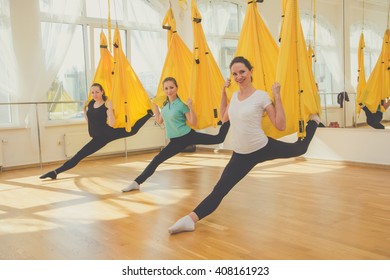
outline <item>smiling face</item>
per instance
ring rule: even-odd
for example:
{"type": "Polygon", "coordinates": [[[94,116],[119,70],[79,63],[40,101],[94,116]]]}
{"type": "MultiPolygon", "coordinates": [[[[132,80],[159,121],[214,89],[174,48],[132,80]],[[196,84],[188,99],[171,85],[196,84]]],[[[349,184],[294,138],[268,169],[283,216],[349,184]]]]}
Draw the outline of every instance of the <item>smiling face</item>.
{"type": "Polygon", "coordinates": [[[244,87],[251,84],[252,78],[252,70],[248,70],[250,69],[243,63],[241,62],[237,62],[233,64],[232,64],[231,68],[230,68],[232,76],[234,80],[239,86],[240,87],[244,87]]]}
{"type": "Polygon", "coordinates": [[[172,100],[176,98],[177,96],[177,85],[172,80],[168,80],[163,83],[163,88],[165,93],[170,100],[172,100]]]}
{"type": "Polygon", "coordinates": [[[92,98],[96,101],[94,102],[99,102],[103,101],[102,95],[103,97],[103,91],[99,86],[95,85],[91,87],[91,92],[92,98]]]}

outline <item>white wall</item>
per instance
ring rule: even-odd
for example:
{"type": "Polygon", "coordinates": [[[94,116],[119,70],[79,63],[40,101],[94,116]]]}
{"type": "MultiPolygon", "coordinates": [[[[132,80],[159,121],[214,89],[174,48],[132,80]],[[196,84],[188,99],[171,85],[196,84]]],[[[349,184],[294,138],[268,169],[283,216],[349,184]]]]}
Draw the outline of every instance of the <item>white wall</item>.
{"type": "MultiPolygon", "coordinates": [[[[68,133],[79,134],[78,139],[84,140],[74,144],[70,150],[76,151],[86,144],[90,139],[86,122],[81,121],[76,123],[72,122],[64,123],[60,125],[52,125],[49,123],[40,123],[40,144],[35,130],[33,133],[31,128],[19,128],[1,129],[0,142],[2,153],[3,163],[2,168],[6,168],[29,165],[36,165],[59,161],[67,160],[73,154],[66,154],[64,135],[68,133]]],[[[166,145],[165,130],[155,123],[154,117],[145,124],[135,136],[126,138],[126,145],[123,139],[117,140],[109,144],[94,155],[110,154],[114,154],[146,150],[158,149],[166,145]]]]}
{"type": "MultiPolygon", "coordinates": [[[[380,131],[368,128],[318,128],[306,154],[303,155],[304,158],[326,160],[332,161],[349,162],[385,165],[390,165],[390,149],[388,149],[390,141],[390,129],[380,130],[380,131]]],[[[210,146],[199,146],[208,149],[216,149],[233,150],[233,136],[230,130],[223,144],[210,146]]],[[[298,137],[294,134],[283,137],[279,140],[287,142],[295,142],[298,137]]],[[[204,130],[204,133],[217,134],[219,127],[204,130]]]]}
{"type": "Polygon", "coordinates": [[[389,129],[372,131],[374,129],[364,128],[319,128],[316,132],[308,151],[305,155],[305,157],[315,159],[331,160],[351,162],[376,164],[385,165],[390,165],[390,151],[388,148],[390,141],[390,133],[389,129]]]}

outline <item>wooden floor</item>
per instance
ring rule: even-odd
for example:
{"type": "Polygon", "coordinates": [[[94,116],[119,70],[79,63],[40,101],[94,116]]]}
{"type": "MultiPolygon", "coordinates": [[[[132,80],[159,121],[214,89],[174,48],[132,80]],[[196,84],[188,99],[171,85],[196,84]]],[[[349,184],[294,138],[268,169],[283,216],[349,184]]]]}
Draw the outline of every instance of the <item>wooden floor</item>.
{"type": "Polygon", "coordinates": [[[390,259],[390,193],[388,168],[358,166],[332,162],[299,159],[277,160],[259,165],[231,191],[216,211],[197,224],[195,232],[169,235],[167,230],[177,219],[190,212],[210,191],[219,177],[231,154],[199,150],[195,153],[184,153],[176,156],[159,167],[156,173],[143,184],[141,190],[129,193],[121,193],[121,189],[144,169],[155,153],[150,153],[111,158],[86,160],[73,169],[60,175],[57,180],[41,180],[37,178],[57,165],[6,171],[0,174],[0,259],[7,260],[35,259],[48,260],[154,259],[158,260],[195,259],[256,259],[279,260],[336,259],[369,260],[390,259]]]}

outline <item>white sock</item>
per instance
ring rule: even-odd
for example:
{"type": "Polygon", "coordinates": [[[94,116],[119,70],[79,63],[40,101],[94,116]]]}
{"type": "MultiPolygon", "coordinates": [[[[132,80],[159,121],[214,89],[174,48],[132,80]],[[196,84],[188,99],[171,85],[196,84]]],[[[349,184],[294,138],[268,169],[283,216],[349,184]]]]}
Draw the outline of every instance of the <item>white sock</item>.
{"type": "Polygon", "coordinates": [[[134,190],[139,190],[139,186],[140,187],[138,183],[135,181],[132,182],[126,187],[122,189],[122,192],[128,192],[134,190]]]}
{"type": "Polygon", "coordinates": [[[178,233],[186,231],[194,231],[195,227],[195,223],[193,221],[190,216],[187,215],[178,220],[177,222],[168,229],[168,232],[171,234],[178,233]]]}

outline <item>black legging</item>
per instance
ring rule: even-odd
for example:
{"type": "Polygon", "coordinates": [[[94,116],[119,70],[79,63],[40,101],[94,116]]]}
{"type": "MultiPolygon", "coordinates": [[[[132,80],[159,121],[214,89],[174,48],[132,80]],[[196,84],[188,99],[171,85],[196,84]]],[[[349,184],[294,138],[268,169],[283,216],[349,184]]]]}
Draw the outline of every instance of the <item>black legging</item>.
{"type": "Polygon", "coordinates": [[[150,119],[152,115],[148,113],[148,114],[143,117],[136,122],[129,133],[124,128],[120,128],[112,129],[110,134],[100,136],[92,138],[87,144],[70,159],[61,166],[55,170],[57,174],[61,173],[74,167],[83,159],[99,150],[109,143],[115,140],[135,135],[144,124],[150,119]]]}
{"type": "Polygon", "coordinates": [[[147,180],[155,171],[160,164],[182,151],[189,145],[202,144],[210,145],[214,144],[218,144],[224,142],[230,126],[230,121],[223,123],[217,135],[213,135],[201,133],[192,130],[187,134],[183,136],[175,138],[171,138],[167,146],[164,147],[159,154],[154,157],[153,159],[145,169],[135,180],[139,184],[141,184],[147,180]]]}
{"type": "Polygon", "coordinates": [[[266,146],[256,151],[249,154],[239,154],[234,152],[229,162],[225,168],[219,180],[210,194],[193,210],[197,215],[201,219],[212,213],[219,205],[222,200],[237,183],[250,172],[251,169],[258,164],[270,160],[281,158],[289,158],[298,156],[304,154],[307,150],[310,143],[318,126],[316,122],[312,120],[308,122],[306,129],[306,136],[303,140],[299,139],[294,143],[288,143],[276,140],[272,138],[268,138],[268,142],[266,146]]]}
{"type": "Polygon", "coordinates": [[[365,111],[366,117],[366,121],[368,125],[376,129],[385,129],[385,127],[379,122],[381,121],[383,117],[383,113],[380,111],[373,113],[365,106],[363,109],[365,111]]]}

